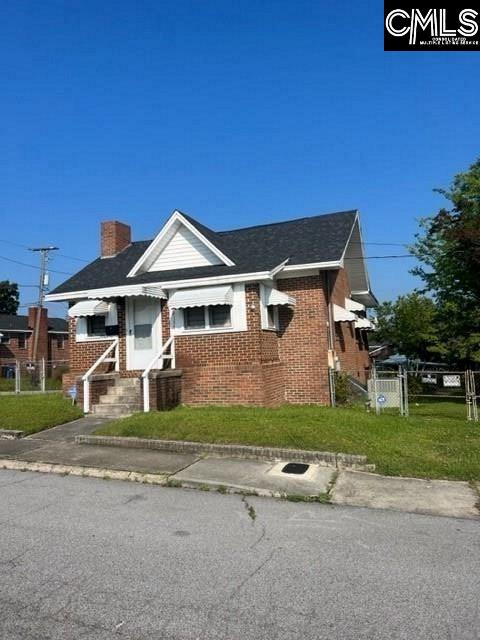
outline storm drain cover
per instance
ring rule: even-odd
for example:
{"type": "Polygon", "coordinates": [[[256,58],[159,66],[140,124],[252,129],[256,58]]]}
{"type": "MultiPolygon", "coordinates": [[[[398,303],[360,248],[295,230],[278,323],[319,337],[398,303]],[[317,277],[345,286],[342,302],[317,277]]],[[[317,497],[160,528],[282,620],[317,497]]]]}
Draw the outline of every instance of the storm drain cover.
{"type": "Polygon", "coordinates": [[[287,463],[282,469],[282,473],[293,474],[300,475],[305,473],[308,469],[310,465],[303,463],[287,463]]]}

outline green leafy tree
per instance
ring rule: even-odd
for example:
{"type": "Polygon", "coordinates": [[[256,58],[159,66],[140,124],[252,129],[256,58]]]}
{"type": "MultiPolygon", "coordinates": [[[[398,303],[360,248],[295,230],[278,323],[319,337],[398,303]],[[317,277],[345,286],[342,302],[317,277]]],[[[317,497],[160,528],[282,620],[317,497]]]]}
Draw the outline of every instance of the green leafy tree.
{"type": "Polygon", "coordinates": [[[11,315],[15,315],[17,313],[19,305],[19,295],[18,284],[6,280],[4,281],[0,281],[0,313],[11,315]]]}
{"type": "Polygon", "coordinates": [[[377,310],[378,327],[377,332],[378,339],[392,345],[402,354],[410,358],[427,361],[433,359],[432,355],[436,350],[438,343],[437,307],[432,299],[416,292],[398,297],[396,301],[382,303],[377,310]]]}
{"type": "Polygon", "coordinates": [[[465,172],[455,176],[449,189],[435,189],[446,198],[449,204],[434,216],[421,220],[422,233],[418,234],[412,251],[422,264],[412,271],[424,281],[426,291],[431,292],[437,305],[439,333],[441,338],[438,345],[438,353],[451,362],[466,365],[480,361],[480,158],[465,172]]]}

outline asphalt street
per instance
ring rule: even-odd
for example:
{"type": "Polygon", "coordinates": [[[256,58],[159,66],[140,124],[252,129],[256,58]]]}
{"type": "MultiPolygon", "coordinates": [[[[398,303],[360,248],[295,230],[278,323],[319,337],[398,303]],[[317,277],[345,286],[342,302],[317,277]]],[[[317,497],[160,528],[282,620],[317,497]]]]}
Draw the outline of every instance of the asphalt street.
{"type": "Polygon", "coordinates": [[[159,640],[340,639],[477,640],[480,636],[480,523],[476,521],[346,507],[291,502],[112,481],[1,470],[0,479],[0,638],[7,640],[58,640],[140,639],[159,640]]]}

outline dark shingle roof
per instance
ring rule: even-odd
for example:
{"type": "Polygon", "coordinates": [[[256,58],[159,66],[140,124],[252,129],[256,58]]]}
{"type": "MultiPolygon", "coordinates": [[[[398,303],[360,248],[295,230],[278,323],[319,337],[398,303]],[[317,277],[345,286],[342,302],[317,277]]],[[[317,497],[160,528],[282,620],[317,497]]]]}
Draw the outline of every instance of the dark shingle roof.
{"type": "MultiPolygon", "coordinates": [[[[32,329],[28,325],[28,316],[24,315],[20,316],[18,315],[0,314],[0,331],[26,331],[32,329]]],[[[48,329],[51,331],[55,331],[68,332],[68,324],[66,320],[61,318],[48,318],[48,329]]]]}
{"type": "Polygon", "coordinates": [[[54,294],[129,284],[138,284],[200,278],[231,274],[233,275],[259,271],[269,271],[288,258],[290,265],[341,260],[354,223],[357,211],[352,210],[233,230],[216,232],[202,225],[188,215],[181,214],[211,242],[235,263],[235,266],[218,265],[178,269],[167,271],[143,273],[127,279],[127,274],[150,245],[151,241],[134,242],[115,257],[106,259],[98,258],[51,292],[54,294]]]}

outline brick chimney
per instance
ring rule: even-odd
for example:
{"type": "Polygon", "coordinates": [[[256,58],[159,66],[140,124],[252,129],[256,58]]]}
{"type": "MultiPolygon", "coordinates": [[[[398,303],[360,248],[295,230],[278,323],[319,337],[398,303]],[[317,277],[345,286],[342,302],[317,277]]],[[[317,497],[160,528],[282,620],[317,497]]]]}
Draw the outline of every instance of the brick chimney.
{"type": "Polygon", "coordinates": [[[125,248],[131,244],[131,230],[130,226],[115,220],[110,221],[103,221],[101,224],[101,257],[103,258],[112,257],[118,254],[125,248]]]}
{"type": "Polygon", "coordinates": [[[42,358],[48,359],[48,311],[46,308],[30,307],[28,311],[28,328],[32,331],[31,336],[28,342],[28,357],[32,360],[38,360],[42,358]],[[37,322],[38,324],[38,332],[36,340],[35,338],[35,334],[37,330],[37,322]],[[37,321],[37,315],[40,311],[39,318],[37,321]]]}

